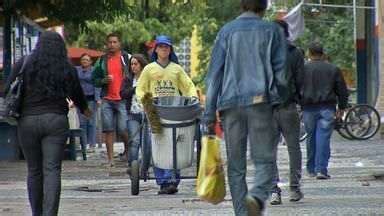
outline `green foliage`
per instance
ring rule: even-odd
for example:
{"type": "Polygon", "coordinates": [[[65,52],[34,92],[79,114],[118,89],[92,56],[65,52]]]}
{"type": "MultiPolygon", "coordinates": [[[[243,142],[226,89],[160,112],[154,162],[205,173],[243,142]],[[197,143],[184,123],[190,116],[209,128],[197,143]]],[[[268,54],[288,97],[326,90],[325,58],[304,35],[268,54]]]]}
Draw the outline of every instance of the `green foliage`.
{"type": "Polygon", "coordinates": [[[330,61],[350,73],[348,76],[354,79],[356,76],[355,51],[353,33],[353,15],[351,10],[328,9],[330,10],[322,10],[320,14],[316,15],[311,14],[306,10],[305,13],[306,28],[305,32],[296,42],[296,44],[303,48],[307,48],[309,43],[315,41],[319,42],[324,46],[325,52],[330,61]]]}
{"type": "Polygon", "coordinates": [[[177,42],[186,37],[190,37],[196,18],[195,20],[196,11],[199,7],[198,5],[194,6],[191,2],[164,0],[160,1],[150,0],[139,1],[131,0],[126,0],[125,3],[129,10],[125,10],[125,14],[116,16],[109,20],[93,20],[85,22],[85,26],[78,37],[73,43],[78,46],[86,46],[97,49],[102,49],[104,45],[105,37],[107,34],[113,31],[118,32],[122,35],[122,41],[124,48],[129,48],[129,51],[134,52],[143,52],[142,47],[143,43],[150,40],[155,36],[161,34],[166,34],[171,36],[175,42],[177,42]]]}
{"type": "MultiPolygon", "coordinates": [[[[325,9],[320,9],[321,14],[315,17],[310,13],[311,7],[304,7],[304,13],[306,25],[305,33],[294,43],[305,50],[311,41],[318,41],[323,44],[327,55],[332,62],[351,73],[350,77],[355,78],[355,54],[353,36],[353,28],[352,15],[351,11],[339,8],[325,9]]],[[[209,18],[203,19],[199,27],[202,40],[203,49],[199,55],[200,62],[199,69],[199,76],[195,78],[195,82],[202,87],[204,86],[204,80],[208,67],[211,50],[216,34],[223,25],[240,13],[236,6],[239,3],[235,1],[228,1],[224,4],[230,4],[224,11],[221,7],[213,7],[223,1],[215,0],[209,1],[212,6],[205,9],[205,14],[209,14],[209,18]]],[[[299,0],[279,0],[265,13],[265,19],[273,21],[278,10],[283,8],[287,9],[291,8],[297,4],[299,0]]],[[[337,3],[342,4],[346,2],[342,0],[333,0],[333,4],[337,3]]]]}
{"type": "MultiPolygon", "coordinates": [[[[198,69],[199,75],[193,79],[199,87],[204,87],[204,79],[209,65],[211,50],[217,33],[224,24],[240,14],[239,1],[231,0],[127,0],[113,1],[109,0],[92,0],[92,4],[82,9],[72,3],[64,8],[67,12],[72,9],[78,13],[86,14],[82,19],[77,19],[73,13],[67,13],[67,19],[76,21],[75,24],[65,25],[69,32],[80,32],[74,41],[72,37],[68,37],[75,45],[103,49],[105,37],[110,31],[116,31],[122,34],[123,45],[129,48],[129,52],[143,52],[141,45],[159,34],[168,34],[177,42],[182,39],[190,36],[194,26],[197,28],[200,44],[202,48],[198,56],[200,63],[198,69]],[[98,2],[101,6],[112,7],[112,10],[100,10],[99,6],[94,6],[94,2],[98,2]],[[117,5],[124,5],[118,9],[117,5]]],[[[355,72],[355,55],[353,37],[352,11],[338,8],[330,9],[319,8],[320,14],[316,16],[310,12],[312,7],[304,7],[306,26],[305,33],[294,43],[305,49],[310,41],[319,41],[323,44],[328,55],[332,61],[340,67],[355,72]]],[[[276,0],[274,5],[266,14],[265,19],[273,20],[277,11],[282,8],[290,9],[300,1],[298,0],[276,0]]],[[[332,3],[345,4],[347,0],[333,0],[332,3]]],[[[308,0],[307,3],[319,3],[316,1],[308,0]]],[[[77,1],[83,3],[91,0],[77,1]]]]}

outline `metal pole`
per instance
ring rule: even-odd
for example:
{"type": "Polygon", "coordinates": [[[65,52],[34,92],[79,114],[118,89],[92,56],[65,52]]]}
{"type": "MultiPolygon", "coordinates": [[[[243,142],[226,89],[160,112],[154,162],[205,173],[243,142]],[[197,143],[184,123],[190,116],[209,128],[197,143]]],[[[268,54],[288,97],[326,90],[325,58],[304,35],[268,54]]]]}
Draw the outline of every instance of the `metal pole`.
{"type": "Polygon", "coordinates": [[[375,7],[369,6],[363,6],[345,5],[335,4],[313,3],[305,3],[305,1],[303,5],[307,6],[322,7],[340,8],[349,8],[353,9],[355,7],[357,9],[368,9],[375,10],[375,7]]]}
{"type": "Polygon", "coordinates": [[[356,49],[357,41],[357,28],[356,30],[357,24],[357,20],[356,22],[357,16],[357,11],[356,4],[356,0],[353,0],[353,16],[354,32],[354,39],[355,47],[356,49]]]}

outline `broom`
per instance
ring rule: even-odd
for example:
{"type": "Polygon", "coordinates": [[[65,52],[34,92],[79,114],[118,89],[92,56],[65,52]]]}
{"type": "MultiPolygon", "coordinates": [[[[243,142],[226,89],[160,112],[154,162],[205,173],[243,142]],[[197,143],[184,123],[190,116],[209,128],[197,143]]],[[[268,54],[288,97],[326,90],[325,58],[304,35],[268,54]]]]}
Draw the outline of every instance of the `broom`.
{"type": "Polygon", "coordinates": [[[156,109],[153,104],[153,100],[152,93],[146,93],[142,99],[142,103],[148,119],[151,126],[152,132],[152,133],[157,134],[161,134],[163,129],[161,124],[159,115],[158,114],[156,109]]]}

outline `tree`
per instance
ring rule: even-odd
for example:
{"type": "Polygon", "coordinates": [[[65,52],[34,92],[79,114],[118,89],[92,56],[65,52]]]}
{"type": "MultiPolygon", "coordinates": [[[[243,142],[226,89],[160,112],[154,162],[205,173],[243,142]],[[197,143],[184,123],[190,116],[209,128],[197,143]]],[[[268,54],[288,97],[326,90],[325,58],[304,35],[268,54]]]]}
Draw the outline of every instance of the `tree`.
{"type": "MultiPolygon", "coordinates": [[[[322,43],[328,56],[331,58],[332,62],[348,72],[350,77],[355,78],[355,54],[353,38],[353,27],[351,10],[337,8],[327,9],[322,8],[319,15],[315,17],[311,12],[312,8],[304,7],[304,13],[306,24],[306,28],[305,32],[295,43],[300,47],[305,49],[311,41],[318,41],[322,43]]],[[[202,19],[199,26],[201,41],[203,48],[199,55],[200,62],[199,71],[199,75],[194,80],[200,87],[204,87],[204,81],[205,75],[208,69],[208,65],[212,46],[216,35],[221,26],[239,14],[238,6],[238,2],[228,0],[228,1],[213,0],[208,2],[204,12],[208,18],[202,19]],[[223,3],[223,8],[214,6],[223,3]]],[[[300,0],[276,0],[274,5],[267,11],[265,18],[269,20],[275,19],[276,12],[281,8],[291,8],[297,4],[300,0]]],[[[344,0],[333,0],[327,3],[339,4],[350,3],[344,0]]],[[[318,4],[318,1],[313,2],[318,4]]]]}
{"type": "Polygon", "coordinates": [[[193,26],[196,22],[196,15],[199,11],[200,1],[195,1],[175,0],[126,0],[125,4],[131,9],[125,10],[124,14],[119,15],[109,20],[99,21],[101,20],[91,20],[85,22],[85,28],[83,28],[80,35],[74,43],[79,46],[87,46],[92,48],[103,49],[105,37],[111,31],[119,32],[122,36],[123,45],[129,48],[131,52],[142,52],[141,48],[143,43],[152,39],[155,35],[164,34],[170,35],[176,43],[186,37],[190,37],[192,32],[193,26]]]}
{"type": "MultiPolygon", "coordinates": [[[[75,17],[67,19],[76,21],[73,27],[69,26],[69,31],[76,32],[76,24],[81,34],[75,39],[71,38],[69,42],[73,42],[79,46],[86,46],[98,49],[103,49],[106,34],[112,31],[116,31],[122,34],[123,43],[132,52],[143,52],[142,44],[159,34],[170,34],[176,43],[180,40],[191,35],[192,30],[196,27],[200,40],[201,50],[198,57],[200,61],[198,69],[199,75],[193,79],[200,87],[204,87],[204,80],[210,59],[211,49],[218,31],[227,22],[240,14],[239,2],[234,0],[128,0],[120,1],[104,0],[93,0],[101,3],[110,4],[109,7],[115,7],[110,11],[101,11],[96,7],[94,16],[88,14],[81,20],[75,17]],[[118,9],[111,3],[119,4],[123,7],[118,9]]],[[[320,14],[315,17],[310,7],[304,7],[304,12],[306,23],[306,32],[295,43],[305,49],[309,42],[316,40],[321,42],[334,63],[354,73],[355,69],[354,58],[353,27],[351,11],[339,8],[331,9],[319,8],[320,14]]],[[[266,19],[273,20],[278,8],[291,8],[301,0],[274,0],[274,6],[267,12],[266,19]]],[[[349,3],[348,0],[323,0],[324,3],[342,4],[349,3]]],[[[69,6],[64,6],[66,11],[70,10],[69,6]]]]}

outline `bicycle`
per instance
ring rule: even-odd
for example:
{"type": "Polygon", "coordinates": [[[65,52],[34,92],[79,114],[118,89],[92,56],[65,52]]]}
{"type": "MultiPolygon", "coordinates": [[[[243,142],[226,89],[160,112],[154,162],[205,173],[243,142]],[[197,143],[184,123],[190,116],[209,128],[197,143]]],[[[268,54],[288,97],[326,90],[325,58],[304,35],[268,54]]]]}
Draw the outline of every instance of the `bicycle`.
{"type": "MultiPolygon", "coordinates": [[[[341,118],[336,119],[335,124],[335,130],[344,138],[351,140],[366,140],[371,138],[376,135],[380,128],[381,124],[381,119],[380,115],[377,110],[373,107],[367,104],[360,104],[354,105],[350,104],[346,111],[341,118]]],[[[307,137],[305,130],[303,131],[301,127],[300,141],[304,141],[307,137]]],[[[304,126],[304,123],[302,119],[302,113],[301,116],[301,126],[304,126]]]]}

